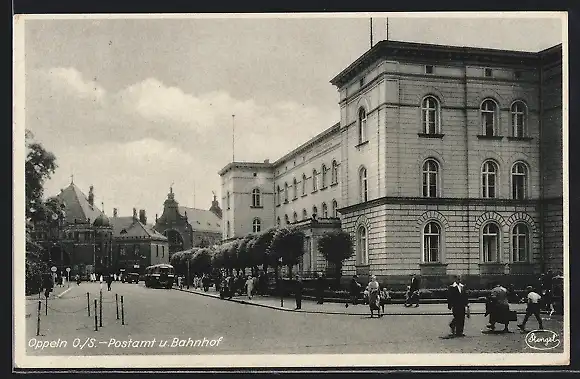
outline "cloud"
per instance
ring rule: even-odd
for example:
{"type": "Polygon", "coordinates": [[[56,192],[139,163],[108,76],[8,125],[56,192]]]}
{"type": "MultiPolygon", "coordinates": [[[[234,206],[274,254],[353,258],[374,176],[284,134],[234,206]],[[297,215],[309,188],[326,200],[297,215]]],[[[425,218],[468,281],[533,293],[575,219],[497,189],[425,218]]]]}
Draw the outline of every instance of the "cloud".
{"type": "Polygon", "coordinates": [[[209,208],[213,190],[220,194],[220,179],[217,172],[232,160],[232,125],[235,132],[235,160],[240,161],[274,161],[338,121],[338,109],[323,110],[293,101],[258,103],[252,98],[238,99],[223,91],[194,94],[151,78],[129,85],[117,92],[109,91],[73,68],[55,68],[50,70],[34,72],[27,77],[26,124],[44,145],[56,155],[59,169],[47,186],[47,193],[55,193],[70,181],[70,175],[74,173],[75,182],[84,182],[86,188],[92,184],[103,189],[100,193],[106,204],[143,207],[150,213],[159,213],[171,182],[175,182],[176,198],[184,205],[193,206],[194,187],[197,207],[209,208]]]}

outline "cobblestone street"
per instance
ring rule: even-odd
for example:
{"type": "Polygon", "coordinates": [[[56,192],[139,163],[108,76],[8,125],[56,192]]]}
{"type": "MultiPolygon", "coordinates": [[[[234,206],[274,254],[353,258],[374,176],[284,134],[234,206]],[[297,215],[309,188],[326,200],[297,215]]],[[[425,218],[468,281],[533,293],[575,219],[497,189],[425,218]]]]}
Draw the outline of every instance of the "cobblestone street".
{"type": "MultiPolygon", "coordinates": [[[[62,297],[49,299],[47,316],[43,300],[41,308],[40,336],[36,336],[38,299],[27,298],[26,339],[28,355],[65,355],[158,354],[276,354],[295,353],[299,354],[334,353],[509,353],[542,352],[528,348],[523,338],[527,335],[519,331],[513,322],[511,326],[512,334],[481,334],[487,319],[477,312],[480,305],[474,305],[474,315],[466,322],[465,337],[448,339],[450,315],[443,305],[422,305],[418,308],[405,308],[400,305],[390,305],[384,317],[371,319],[365,306],[361,305],[347,309],[341,304],[326,304],[318,306],[336,313],[326,314],[306,313],[315,308],[315,304],[304,303],[304,312],[283,311],[274,308],[279,299],[254,297],[255,301],[263,306],[222,300],[206,295],[216,293],[211,291],[203,295],[183,291],[145,288],[143,284],[130,284],[114,283],[110,293],[104,285],[103,294],[102,326],[95,332],[94,300],[99,298],[99,283],[84,283],[72,286],[62,297]],[[120,307],[117,320],[115,294],[123,295],[124,326],[120,307]],[[91,315],[87,312],[87,291],[90,295],[91,315]],[[55,347],[41,347],[52,340],[55,347]],[[158,344],[166,339],[168,344],[163,347],[158,344]]],[[[552,317],[544,327],[562,335],[562,317],[552,317]]],[[[294,305],[291,299],[285,299],[285,306],[290,310],[294,305]]],[[[534,328],[536,320],[530,320],[527,328],[534,328]]],[[[561,346],[548,352],[562,352],[561,346]]]]}

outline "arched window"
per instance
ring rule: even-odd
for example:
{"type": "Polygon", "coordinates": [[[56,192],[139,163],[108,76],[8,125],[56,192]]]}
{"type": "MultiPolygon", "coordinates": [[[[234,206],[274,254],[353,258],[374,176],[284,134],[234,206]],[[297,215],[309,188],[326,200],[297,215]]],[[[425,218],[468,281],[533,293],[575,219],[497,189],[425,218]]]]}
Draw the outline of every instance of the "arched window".
{"type": "Polygon", "coordinates": [[[520,138],[525,136],[526,112],[526,108],[525,104],[521,101],[517,101],[512,104],[511,109],[511,115],[512,133],[514,137],[520,137],[520,138]]]}
{"type": "Polygon", "coordinates": [[[326,184],[327,168],[325,164],[323,164],[322,167],[322,183],[321,188],[326,188],[326,184]]]}
{"type": "Polygon", "coordinates": [[[482,198],[497,198],[496,188],[497,186],[498,168],[496,163],[490,160],[484,162],[482,169],[482,198]]]}
{"type": "Polygon", "coordinates": [[[313,206],[312,210],[312,214],[313,216],[317,216],[318,214],[317,207],[315,206],[313,206]]]}
{"type": "Polygon", "coordinates": [[[367,175],[367,171],[365,167],[362,167],[359,172],[359,191],[360,201],[365,203],[368,199],[368,186],[367,175]]]}
{"type": "Polygon", "coordinates": [[[277,197],[277,205],[280,205],[281,203],[281,189],[279,185],[277,187],[276,199],[277,197]]]}
{"type": "Polygon", "coordinates": [[[365,109],[361,107],[359,110],[358,115],[358,138],[359,144],[365,142],[366,140],[366,136],[367,120],[366,113],[365,109]]]}
{"type": "Polygon", "coordinates": [[[313,181],[313,192],[318,190],[318,183],[317,176],[318,174],[315,168],[313,171],[312,179],[313,181]]]}
{"type": "Polygon", "coordinates": [[[297,198],[297,181],[295,177],[293,180],[293,199],[296,200],[297,198]]]}
{"type": "Polygon", "coordinates": [[[230,221],[227,221],[226,237],[227,238],[229,238],[231,234],[230,223],[230,221]]]}
{"type": "Polygon", "coordinates": [[[438,192],[439,168],[438,162],[433,159],[429,159],[424,162],[422,170],[422,197],[438,197],[438,192]]]}
{"type": "Polygon", "coordinates": [[[497,105],[492,99],[487,99],[482,103],[481,108],[482,132],[484,136],[497,136],[497,105]]]}
{"type": "Polygon", "coordinates": [[[279,228],[281,222],[280,219],[279,215],[276,220],[276,224],[279,228]]]}
{"type": "Polygon", "coordinates": [[[305,174],[303,174],[302,181],[302,194],[303,196],[306,195],[306,184],[307,178],[305,174]]]}
{"type": "Polygon", "coordinates": [[[285,225],[288,225],[290,223],[289,220],[289,216],[286,214],[284,218],[285,222],[285,225]]]}
{"type": "Polygon", "coordinates": [[[252,190],[252,206],[255,207],[261,207],[261,193],[260,189],[256,188],[252,190]]]}
{"type": "Polygon", "coordinates": [[[368,265],[368,247],[367,230],[365,226],[361,225],[357,230],[357,260],[359,265],[368,265]]]}
{"type": "Polygon", "coordinates": [[[253,233],[259,233],[261,230],[261,220],[258,218],[254,218],[253,223],[253,233]]]}
{"type": "Polygon", "coordinates": [[[284,185],[284,202],[287,203],[288,203],[288,185],[286,182],[284,185]]]}
{"type": "Polygon", "coordinates": [[[482,233],[482,244],[483,252],[482,256],[483,262],[499,262],[500,242],[500,234],[498,225],[492,222],[490,222],[484,226],[482,233]]]}
{"type": "Polygon", "coordinates": [[[322,203],[322,218],[328,218],[328,208],[326,204],[327,203],[322,203]]]}
{"type": "Polygon", "coordinates": [[[303,209],[302,214],[302,220],[306,220],[308,217],[306,209],[303,209]]]}
{"type": "Polygon", "coordinates": [[[337,208],[338,210],[338,204],[336,200],[333,200],[332,203],[332,208],[331,213],[332,211],[332,217],[336,218],[338,215],[337,208]]]}
{"type": "Polygon", "coordinates": [[[426,263],[432,263],[440,261],[441,234],[441,230],[439,226],[436,222],[430,222],[425,225],[423,232],[423,261],[426,263]]]}
{"type": "Polygon", "coordinates": [[[298,216],[296,212],[294,212],[293,215],[293,221],[294,223],[298,222],[298,216]]]}
{"type": "Polygon", "coordinates": [[[422,104],[422,117],[423,133],[428,134],[436,134],[440,133],[440,110],[439,103],[435,97],[431,96],[428,96],[423,99],[422,104]]]}
{"type": "Polygon", "coordinates": [[[529,258],[529,229],[525,223],[519,223],[514,226],[512,233],[512,260],[515,262],[527,262],[529,258]]]}
{"type": "Polygon", "coordinates": [[[528,170],[526,165],[522,162],[516,162],[512,168],[512,198],[517,200],[521,200],[526,198],[527,192],[527,184],[528,170]]]}
{"type": "Polygon", "coordinates": [[[228,190],[226,197],[227,210],[228,209],[230,209],[230,193],[228,190]]]}
{"type": "Polygon", "coordinates": [[[338,183],[338,164],[336,160],[333,160],[332,163],[332,167],[331,178],[332,184],[334,184],[338,183]]]}

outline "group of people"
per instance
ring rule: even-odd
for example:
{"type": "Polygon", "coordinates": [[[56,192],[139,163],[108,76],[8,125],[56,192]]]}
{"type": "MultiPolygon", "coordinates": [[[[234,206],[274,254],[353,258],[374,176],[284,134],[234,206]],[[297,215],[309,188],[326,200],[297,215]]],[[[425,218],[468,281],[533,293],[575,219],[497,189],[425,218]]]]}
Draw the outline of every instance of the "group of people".
{"type": "MultiPolygon", "coordinates": [[[[500,282],[494,282],[491,291],[486,301],[486,308],[485,317],[489,316],[489,321],[486,327],[490,332],[495,332],[496,324],[501,324],[505,327],[500,332],[504,333],[509,332],[509,323],[512,321],[517,321],[517,312],[510,310],[509,302],[509,291],[500,282]]],[[[452,311],[453,318],[449,325],[451,332],[451,336],[458,337],[464,336],[465,317],[470,318],[469,302],[465,287],[461,280],[461,276],[455,276],[453,282],[448,289],[448,309],[452,311]]],[[[531,286],[527,286],[525,300],[527,304],[526,313],[522,323],[517,325],[523,332],[529,319],[533,315],[537,321],[539,329],[543,329],[543,323],[540,315],[542,300],[542,296],[531,286]]]]}

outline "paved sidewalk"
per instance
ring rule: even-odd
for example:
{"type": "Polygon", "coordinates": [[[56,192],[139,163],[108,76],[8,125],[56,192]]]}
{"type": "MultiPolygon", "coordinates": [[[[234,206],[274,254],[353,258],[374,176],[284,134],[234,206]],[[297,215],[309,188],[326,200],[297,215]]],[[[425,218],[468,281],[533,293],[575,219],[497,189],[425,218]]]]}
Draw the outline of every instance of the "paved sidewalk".
{"type": "MultiPolygon", "coordinates": [[[[321,305],[312,300],[302,300],[302,309],[298,310],[295,309],[295,301],[293,297],[285,297],[282,306],[280,297],[262,296],[255,296],[250,300],[245,296],[235,296],[225,301],[231,301],[243,304],[258,306],[285,311],[305,313],[333,314],[348,315],[370,315],[369,306],[361,304],[354,306],[350,304],[348,308],[342,303],[336,303],[326,302],[321,305]]],[[[423,304],[418,307],[406,307],[401,304],[389,304],[385,306],[385,315],[451,315],[446,304],[423,304]]],[[[182,291],[204,296],[213,297],[219,299],[219,294],[212,287],[208,292],[198,289],[181,289],[174,287],[175,290],[182,291]]],[[[479,303],[470,304],[471,314],[478,315],[485,315],[485,304],[479,303]]],[[[510,304],[510,309],[517,311],[518,314],[525,314],[526,304],[510,304]]]]}

